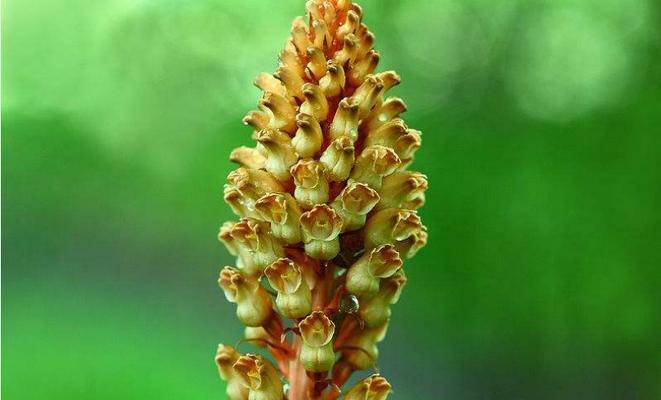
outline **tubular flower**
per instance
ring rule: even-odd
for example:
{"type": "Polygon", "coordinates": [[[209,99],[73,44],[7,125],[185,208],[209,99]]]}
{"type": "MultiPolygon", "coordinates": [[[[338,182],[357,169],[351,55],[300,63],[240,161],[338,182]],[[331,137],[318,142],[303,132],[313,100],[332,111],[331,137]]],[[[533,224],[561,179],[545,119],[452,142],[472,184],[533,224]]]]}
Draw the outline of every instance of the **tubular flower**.
{"type": "Polygon", "coordinates": [[[247,388],[242,385],[240,380],[233,368],[233,366],[241,355],[233,347],[222,344],[219,344],[216,354],[215,360],[221,379],[227,382],[226,394],[230,400],[244,400],[248,398],[249,392],[247,388]]]}
{"type": "Polygon", "coordinates": [[[306,371],[315,372],[324,372],[329,370],[333,365],[335,361],[335,355],[332,342],[333,336],[335,332],[335,325],[322,311],[315,311],[303,320],[298,325],[303,343],[300,355],[300,362],[306,371]]]}
{"type": "Polygon", "coordinates": [[[304,279],[300,269],[292,260],[285,258],[281,258],[265,269],[265,273],[271,286],[277,291],[276,304],[283,315],[289,318],[302,318],[309,314],[311,310],[311,291],[304,279]]]}
{"type": "Polygon", "coordinates": [[[248,400],[280,400],[284,399],[283,386],[277,370],[273,364],[260,355],[248,354],[239,357],[232,367],[241,383],[249,391],[248,400]]]}
{"type": "Polygon", "coordinates": [[[295,18],[274,73],[260,73],[253,83],[264,93],[254,109],[243,118],[253,142],[232,151],[229,159],[239,166],[228,175],[223,198],[238,218],[222,225],[217,238],[236,259],[236,268],[225,267],[218,281],[228,300],[237,304],[237,317],[246,326],[244,340],[271,354],[273,365],[260,356],[235,354],[234,374],[244,391],[234,397],[244,399],[335,400],[342,396],[350,400],[385,399],[391,388],[382,377],[372,377],[341,393],[352,372],[373,367],[378,355],[377,344],[383,339],[396,302],[406,281],[402,261],[413,257],[428,241],[428,233],[416,211],[424,204],[428,182],[425,175],[408,169],[421,143],[421,132],[408,126],[401,117],[408,108],[402,99],[389,96],[389,91],[402,80],[394,71],[379,72],[377,66],[383,55],[374,48],[375,38],[363,21],[363,9],[349,0],[306,0],[304,17],[295,18]]]}

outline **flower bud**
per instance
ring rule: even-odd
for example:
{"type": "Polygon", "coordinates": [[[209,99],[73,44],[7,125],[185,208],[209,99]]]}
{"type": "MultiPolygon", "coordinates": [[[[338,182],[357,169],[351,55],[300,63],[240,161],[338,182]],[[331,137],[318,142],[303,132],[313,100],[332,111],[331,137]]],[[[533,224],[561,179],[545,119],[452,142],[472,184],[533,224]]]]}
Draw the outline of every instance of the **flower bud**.
{"type": "Polygon", "coordinates": [[[362,370],[372,368],[375,364],[375,360],[378,358],[379,352],[377,344],[381,342],[385,337],[388,326],[388,320],[383,324],[374,328],[365,328],[350,336],[346,340],[342,346],[346,348],[343,352],[342,361],[348,363],[353,370],[362,370]]]}
{"type": "Polygon", "coordinates": [[[231,172],[228,176],[228,183],[225,187],[224,192],[224,199],[231,207],[234,213],[243,217],[256,217],[257,213],[254,209],[255,202],[265,193],[276,191],[282,191],[283,187],[270,173],[259,170],[244,168],[243,167],[231,172]]]}
{"type": "Polygon", "coordinates": [[[232,228],[231,235],[239,244],[249,251],[251,255],[256,268],[260,271],[277,259],[284,256],[284,249],[281,243],[270,234],[269,224],[252,218],[243,218],[232,228]]]}
{"type": "Polygon", "coordinates": [[[392,312],[391,305],[395,304],[399,299],[402,290],[407,280],[403,270],[400,268],[397,272],[390,277],[380,281],[379,291],[371,298],[362,299],[360,310],[359,309],[360,316],[368,328],[372,328],[380,326],[389,320],[392,312]]]}
{"type": "Polygon", "coordinates": [[[351,174],[351,178],[355,181],[365,183],[377,191],[381,188],[383,177],[390,175],[398,168],[401,162],[396,153],[392,149],[379,145],[366,147],[357,159],[351,174]]]}
{"type": "Polygon", "coordinates": [[[353,99],[345,98],[339,103],[338,108],[330,127],[330,137],[334,140],[343,136],[348,136],[354,143],[358,137],[359,113],[359,108],[360,104],[355,102],[353,99]]]}
{"type": "Polygon", "coordinates": [[[337,40],[343,40],[347,35],[351,34],[355,34],[360,24],[360,16],[353,9],[347,13],[346,22],[338,28],[336,36],[337,40]]]}
{"type": "Polygon", "coordinates": [[[355,263],[350,267],[347,273],[346,284],[347,291],[358,296],[372,296],[378,292],[380,280],[392,276],[402,265],[402,261],[398,253],[392,245],[386,244],[367,252],[355,263]]]}
{"type": "Polygon", "coordinates": [[[396,243],[396,247],[402,256],[406,258],[411,258],[415,256],[419,250],[423,248],[427,243],[428,235],[426,231],[426,227],[422,225],[421,230],[416,232],[408,238],[403,241],[396,243]]]}
{"type": "Polygon", "coordinates": [[[220,272],[219,285],[223,290],[228,301],[237,304],[237,317],[243,324],[254,327],[263,325],[267,319],[271,316],[272,308],[270,299],[268,294],[265,290],[259,283],[256,278],[245,275],[235,268],[226,267],[220,272]]]}
{"type": "Polygon", "coordinates": [[[282,130],[289,133],[293,133],[296,128],[295,121],[296,110],[287,98],[273,93],[266,93],[264,97],[260,101],[260,105],[268,109],[271,114],[269,124],[270,128],[282,130]]]}
{"type": "Polygon", "coordinates": [[[263,152],[266,158],[265,169],[278,179],[282,181],[286,181],[290,178],[290,174],[289,170],[293,164],[297,161],[297,157],[292,146],[291,139],[285,132],[267,128],[259,132],[256,139],[264,150],[263,152]]]}
{"type": "Polygon", "coordinates": [[[382,377],[375,374],[359,382],[350,389],[344,397],[345,400],[386,400],[391,391],[391,385],[382,377]]]}
{"type": "Polygon", "coordinates": [[[351,85],[360,85],[365,79],[365,78],[375,70],[379,62],[380,58],[380,53],[374,50],[372,50],[367,53],[366,57],[365,57],[356,63],[351,70],[348,75],[348,80],[351,85]]]}
{"type": "Polygon", "coordinates": [[[330,59],[327,63],[327,70],[326,75],[319,80],[319,84],[327,97],[332,98],[339,96],[344,90],[346,83],[346,76],[342,65],[337,63],[330,59]]]}
{"type": "Polygon", "coordinates": [[[321,260],[329,260],[338,255],[340,248],[339,237],[342,227],[342,220],[332,208],[325,204],[315,206],[309,211],[301,215],[300,221],[303,233],[305,252],[312,257],[321,260]]]}
{"type": "Polygon", "coordinates": [[[368,31],[366,25],[362,24],[361,25],[356,35],[358,38],[358,45],[356,59],[364,59],[373,47],[375,41],[375,37],[373,33],[368,31]]]}
{"type": "Polygon", "coordinates": [[[295,199],[288,193],[270,193],[260,198],[254,206],[262,218],[271,224],[271,232],[276,238],[280,239],[289,244],[294,244],[301,241],[301,233],[299,221],[301,213],[299,206],[295,199]]]}
{"type": "Polygon", "coordinates": [[[244,146],[242,146],[233,150],[230,155],[230,161],[234,162],[238,164],[243,167],[250,169],[259,169],[264,168],[266,162],[266,158],[255,148],[251,148],[244,146]]]}
{"type": "Polygon", "coordinates": [[[245,125],[250,126],[256,131],[269,127],[270,117],[266,112],[253,110],[248,113],[243,119],[242,121],[245,125]]]}
{"type": "Polygon", "coordinates": [[[244,338],[252,343],[255,347],[265,348],[266,346],[265,341],[268,341],[271,337],[266,330],[262,327],[254,327],[246,326],[244,329],[244,338]]]}
{"type": "Polygon", "coordinates": [[[278,57],[279,65],[284,65],[295,70],[299,75],[303,75],[304,69],[300,62],[296,47],[294,46],[293,42],[289,41],[284,49],[280,53],[278,57]]]}
{"type": "Polygon", "coordinates": [[[365,130],[368,132],[374,131],[386,123],[400,116],[399,115],[407,110],[406,104],[399,98],[391,97],[379,105],[377,105],[370,115],[366,119],[364,123],[365,130]]]}
{"type": "Polygon", "coordinates": [[[296,118],[296,122],[298,129],[295,136],[292,140],[292,144],[297,154],[302,158],[309,158],[315,156],[321,148],[323,141],[323,135],[321,127],[317,119],[309,114],[299,113],[296,118]]]}
{"type": "Polygon", "coordinates": [[[274,76],[264,72],[261,72],[255,80],[255,85],[259,88],[265,93],[274,93],[280,96],[286,96],[286,90],[281,81],[277,79],[274,76]]]}
{"type": "Polygon", "coordinates": [[[235,222],[228,221],[221,226],[218,236],[219,241],[225,245],[229,253],[237,257],[236,262],[238,268],[244,273],[248,275],[254,275],[259,273],[259,269],[255,265],[249,251],[238,243],[231,235],[232,230],[236,224],[235,222]]]}
{"type": "Polygon", "coordinates": [[[332,141],[320,157],[320,161],[323,165],[325,167],[326,175],[330,181],[338,182],[345,181],[349,176],[355,160],[355,150],[352,140],[347,136],[342,136],[332,141]]]}
{"type": "Polygon", "coordinates": [[[358,230],[364,226],[366,221],[366,216],[374,207],[379,201],[379,197],[378,193],[365,184],[356,182],[352,182],[345,188],[331,205],[337,212],[343,220],[343,232],[358,230]]]}
{"type": "Polygon", "coordinates": [[[421,207],[425,201],[425,192],[428,187],[427,177],[419,172],[409,171],[396,172],[389,176],[384,178],[382,187],[379,192],[381,198],[376,209],[395,208],[402,208],[415,210],[421,207]]]}
{"type": "Polygon", "coordinates": [[[401,81],[401,79],[399,75],[393,71],[386,71],[374,75],[379,78],[384,85],[384,93],[388,91],[393,87],[399,85],[401,81]]]}
{"type": "Polygon", "coordinates": [[[326,74],[327,70],[327,62],[324,54],[322,50],[318,48],[314,47],[310,47],[307,49],[307,53],[309,61],[306,67],[306,74],[309,79],[319,80],[326,74]]]}
{"type": "Polygon", "coordinates": [[[335,53],[334,57],[334,61],[339,65],[344,66],[348,64],[352,65],[358,54],[358,44],[359,46],[358,38],[353,34],[349,34],[344,37],[343,42],[343,48],[335,53]]]}
{"type": "Polygon", "coordinates": [[[366,249],[371,249],[387,243],[393,244],[397,247],[398,243],[404,241],[410,237],[423,229],[420,218],[415,211],[393,208],[381,210],[370,216],[365,225],[365,245],[366,249]]]}
{"type": "Polygon", "coordinates": [[[311,295],[311,291],[304,279],[300,269],[293,261],[287,258],[281,258],[273,263],[264,271],[271,286],[277,291],[276,304],[281,313],[288,318],[301,318],[309,314],[312,304],[311,295]]]}
{"type": "Polygon", "coordinates": [[[329,106],[323,91],[319,86],[309,83],[305,83],[302,88],[302,92],[305,97],[305,100],[301,106],[300,111],[302,113],[312,115],[319,121],[326,121],[329,111],[329,106]]]}
{"type": "Polygon", "coordinates": [[[299,54],[304,55],[306,51],[306,49],[312,45],[308,37],[306,26],[303,17],[298,17],[293,20],[291,31],[292,38],[292,42],[299,54]]]}
{"type": "Polygon", "coordinates": [[[277,370],[274,365],[262,356],[253,354],[247,354],[238,358],[233,368],[240,380],[241,384],[249,390],[249,395],[248,400],[284,400],[284,393],[282,383],[277,370]]]}
{"type": "Polygon", "coordinates": [[[216,354],[215,360],[221,379],[227,382],[227,386],[226,393],[229,400],[244,400],[248,398],[248,389],[243,386],[232,367],[241,355],[233,347],[222,344],[219,344],[216,354]]]}
{"type": "Polygon", "coordinates": [[[329,191],[328,181],[324,175],[323,165],[314,160],[301,160],[292,167],[291,171],[296,187],[294,193],[295,198],[305,207],[310,207],[315,204],[320,204],[328,201],[329,191]]]}
{"type": "Polygon", "coordinates": [[[358,114],[360,118],[366,117],[380,98],[384,90],[384,85],[380,78],[374,75],[369,75],[364,81],[356,90],[352,98],[353,103],[359,105],[358,114]]]}
{"type": "Polygon", "coordinates": [[[316,20],[312,22],[312,29],[314,33],[314,40],[313,45],[321,49],[325,49],[329,48],[332,43],[333,39],[328,29],[326,22],[322,20],[316,20]]]}
{"type": "Polygon", "coordinates": [[[302,77],[297,73],[296,69],[286,65],[282,65],[277,68],[274,76],[277,80],[281,81],[286,89],[286,95],[301,100],[303,99],[303,94],[301,88],[304,83],[305,83],[302,77]]]}
{"type": "Polygon", "coordinates": [[[322,311],[315,311],[299,323],[298,327],[300,331],[303,344],[300,354],[300,361],[306,371],[313,372],[324,372],[329,370],[333,365],[335,361],[335,356],[332,341],[335,330],[335,325],[322,311]]]}

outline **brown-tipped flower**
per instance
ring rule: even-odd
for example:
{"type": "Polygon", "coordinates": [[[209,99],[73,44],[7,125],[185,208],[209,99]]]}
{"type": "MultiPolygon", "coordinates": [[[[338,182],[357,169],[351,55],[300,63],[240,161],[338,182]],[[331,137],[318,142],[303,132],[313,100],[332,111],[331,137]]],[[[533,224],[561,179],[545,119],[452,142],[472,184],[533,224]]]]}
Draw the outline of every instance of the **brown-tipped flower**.
{"type": "Polygon", "coordinates": [[[326,74],[327,70],[327,62],[324,54],[322,50],[318,48],[314,47],[310,47],[307,49],[307,53],[309,61],[306,67],[306,74],[309,79],[319,80],[326,74]]]}
{"type": "Polygon", "coordinates": [[[310,83],[303,84],[302,90],[305,100],[299,109],[301,113],[312,115],[319,121],[326,121],[329,111],[329,105],[322,89],[318,86],[310,83]]]}
{"type": "Polygon", "coordinates": [[[358,104],[359,108],[358,114],[360,119],[367,116],[374,106],[380,99],[384,90],[384,84],[378,76],[373,75],[369,75],[364,81],[356,90],[352,98],[354,104],[358,104]]]}
{"type": "Polygon", "coordinates": [[[271,114],[269,124],[270,127],[274,129],[279,129],[290,133],[294,132],[296,128],[295,121],[296,110],[293,104],[285,97],[272,93],[266,93],[264,97],[260,101],[260,105],[269,110],[271,114]]]}
{"type": "Polygon", "coordinates": [[[359,312],[362,319],[368,328],[372,328],[380,326],[388,321],[392,313],[391,309],[391,305],[395,304],[399,299],[402,290],[407,280],[404,271],[400,268],[396,273],[389,277],[381,280],[378,292],[373,297],[362,299],[361,306],[359,312]]]}
{"type": "Polygon", "coordinates": [[[396,72],[392,71],[386,71],[374,75],[379,78],[383,82],[384,86],[384,93],[388,91],[393,87],[398,85],[401,81],[400,76],[396,72]]]}
{"type": "Polygon", "coordinates": [[[243,167],[231,172],[228,176],[228,183],[225,188],[224,193],[225,200],[236,214],[243,217],[257,217],[258,215],[254,208],[255,202],[266,193],[283,191],[283,187],[279,181],[272,175],[265,171],[246,168],[243,167]]]}
{"type": "Polygon", "coordinates": [[[346,98],[339,103],[337,111],[330,127],[330,138],[334,140],[343,136],[348,136],[354,143],[358,137],[359,113],[359,106],[361,105],[352,99],[346,98]]]}
{"type": "Polygon", "coordinates": [[[281,258],[273,263],[264,271],[271,286],[277,291],[276,304],[280,312],[285,316],[289,318],[301,318],[307,315],[311,310],[312,302],[311,295],[311,291],[304,279],[300,268],[291,260],[287,258],[281,258]]]}
{"type": "Polygon", "coordinates": [[[421,207],[425,201],[425,192],[428,188],[428,184],[427,177],[419,172],[409,171],[396,172],[389,176],[384,178],[381,190],[379,191],[381,199],[377,205],[377,209],[394,208],[401,208],[415,210],[421,207]]]}
{"type": "Polygon", "coordinates": [[[278,179],[284,181],[290,179],[290,168],[298,159],[292,146],[292,142],[290,136],[284,132],[273,129],[265,129],[258,132],[256,140],[262,147],[264,155],[266,158],[265,169],[278,179]]]}
{"type": "Polygon", "coordinates": [[[242,121],[244,125],[251,126],[256,132],[267,127],[270,121],[270,116],[266,112],[253,110],[248,113],[243,119],[242,121]]]}
{"type": "Polygon", "coordinates": [[[312,372],[321,372],[328,371],[333,365],[335,361],[335,355],[332,342],[333,336],[335,332],[335,325],[322,311],[315,311],[303,320],[298,325],[303,343],[300,355],[300,360],[305,370],[312,372]]]}
{"type": "Polygon", "coordinates": [[[233,369],[233,365],[241,355],[233,347],[222,344],[219,344],[216,354],[215,360],[221,379],[227,382],[226,394],[229,400],[244,400],[248,398],[249,393],[248,389],[244,387],[233,369]]]}
{"type": "Polygon", "coordinates": [[[307,48],[313,46],[308,37],[307,27],[302,17],[298,17],[293,20],[291,31],[292,38],[292,42],[296,49],[300,55],[304,55],[307,48]]]}
{"type": "Polygon", "coordinates": [[[334,56],[334,61],[339,65],[343,66],[347,65],[351,66],[356,58],[358,53],[359,39],[353,34],[349,34],[344,37],[343,41],[343,45],[342,49],[336,52],[334,56]]]}
{"type": "Polygon", "coordinates": [[[276,238],[280,239],[289,244],[294,244],[301,241],[301,232],[299,222],[301,211],[299,206],[295,199],[288,193],[270,193],[260,198],[254,206],[262,218],[271,224],[271,232],[276,238]]]}
{"type": "Polygon", "coordinates": [[[402,256],[409,259],[415,256],[419,250],[426,246],[428,238],[428,234],[425,226],[422,226],[421,229],[403,241],[396,243],[396,247],[402,256]]]}
{"type": "Polygon", "coordinates": [[[380,55],[378,51],[370,50],[366,56],[366,57],[356,63],[353,67],[348,75],[348,80],[350,84],[358,86],[365,80],[365,78],[375,70],[378,64],[380,59],[380,55]]]}
{"type": "Polygon", "coordinates": [[[277,370],[274,365],[262,356],[253,354],[247,354],[238,358],[233,368],[242,385],[249,390],[249,400],[280,400],[284,399],[284,395],[283,386],[277,370]]]}
{"type": "Polygon", "coordinates": [[[421,144],[421,132],[413,129],[409,129],[401,119],[395,119],[382,125],[374,131],[370,132],[366,139],[366,145],[380,145],[388,147],[395,151],[402,161],[404,166],[408,166],[412,161],[415,153],[421,144]]]}
{"type": "Polygon", "coordinates": [[[237,304],[237,318],[244,324],[248,326],[262,326],[272,314],[272,305],[268,294],[265,290],[259,283],[256,278],[242,274],[237,268],[225,267],[221,272],[218,282],[224,293],[228,301],[237,304]]]}
{"type": "Polygon", "coordinates": [[[331,60],[327,62],[327,73],[320,79],[319,84],[327,97],[332,98],[339,96],[344,90],[346,83],[346,77],[344,69],[342,65],[331,60]]]}
{"type": "Polygon", "coordinates": [[[374,131],[386,123],[394,119],[399,117],[401,113],[405,112],[407,108],[406,104],[399,98],[395,97],[391,97],[376,106],[364,123],[364,127],[367,132],[374,131]]]}
{"type": "Polygon", "coordinates": [[[349,176],[355,160],[355,149],[352,140],[347,136],[342,136],[332,141],[320,157],[320,161],[323,165],[325,167],[326,175],[330,181],[339,182],[346,180],[349,176]]]}
{"type": "Polygon", "coordinates": [[[379,354],[378,345],[385,337],[388,327],[388,320],[383,325],[372,328],[365,328],[348,337],[343,344],[344,349],[342,352],[342,361],[349,364],[353,370],[362,370],[374,367],[377,358],[379,354]]]}
{"type": "Polygon", "coordinates": [[[221,226],[218,236],[219,241],[225,245],[229,253],[237,257],[236,262],[238,268],[244,273],[248,275],[254,275],[259,273],[259,269],[255,265],[251,255],[245,247],[241,246],[239,242],[231,236],[231,232],[237,222],[229,221],[221,226]]]}
{"type": "Polygon", "coordinates": [[[338,28],[336,36],[338,40],[343,40],[345,36],[356,33],[359,27],[361,18],[359,14],[354,10],[350,10],[347,14],[346,21],[343,25],[338,28]]]}
{"type": "Polygon", "coordinates": [[[390,175],[400,166],[401,160],[391,148],[378,145],[366,147],[357,159],[353,170],[350,177],[354,181],[365,183],[377,191],[381,188],[383,177],[390,175]]]}
{"type": "Polygon", "coordinates": [[[230,161],[234,162],[238,164],[243,167],[250,169],[259,169],[264,168],[266,162],[266,158],[255,148],[245,147],[247,146],[242,146],[233,150],[230,155],[230,161]]]}
{"type": "Polygon", "coordinates": [[[296,187],[294,193],[295,198],[305,207],[310,207],[315,204],[319,204],[327,202],[329,197],[329,187],[328,182],[324,174],[324,168],[322,164],[314,160],[300,160],[297,164],[292,167],[291,171],[296,187]]]}
{"type": "Polygon", "coordinates": [[[379,291],[379,284],[381,279],[388,278],[397,272],[402,266],[402,261],[399,254],[395,249],[393,245],[386,244],[367,252],[355,263],[350,267],[347,273],[346,284],[347,291],[358,296],[371,296],[375,294],[379,291]]]}
{"type": "Polygon", "coordinates": [[[296,134],[292,140],[292,144],[297,154],[302,158],[309,158],[315,156],[320,151],[323,141],[323,135],[321,127],[318,121],[314,116],[307,114],[299,113],[296,118],[296,123],[298,127],[296,134]]]}
{"type": "Polygon", "coordinates": [[[270,233],[269,224],[252,218],[244,218],[234,225],[230,233],[233,238],[251,254],[255,266],[260,271],[277,259],[284,256],[284,249],[281,243],[274,237],[270,233]]]}
{"type": "Polygon", "coordinates": [[[367,215],[375,206],[379,201],[379,196],[377,192],[364,183],[352,182],[345,188],[331,205],[337,212],[343,220],[343,232],[354,231],[362,228],[365,224],[367,215]]]}
{"type": "Polygon", "coordinates": [[[261,72],[255,80],[255,85],[259,88],[265,93],[270,92],[282,96],[286,96],[286,89],[283,85],[282,82],[272,75],[264,72],[261,72]]]}
{"type": "Polygon", "coordinates": [[[286,89],[286,95],[293,97],[299,100],[303,100],[302,85],[304,84],[304,80],[302,78],[298,73],[294,67],[287,65],[282,65],[277,68],[274,77],[281,81],[286,89]]]}
{"type": "Polygon", "coordinates": [[[423,229],[420,218],[415,211],[403,209],[389,208],[377,212],[369,217],[365,226],[365,248],[370,249],[386,243],[393,244],[397,247],[398,243],[404,241],[413,235],[419,232],[423,229]]]}
{"type": "Polygon", "coordinates": [[[342,229],[342,219],[334,209],[325,204],[314,206],[311,210],[303,214],[300,219],[305,245],[305,252],[312,257],[321,260],[329,260],[335,257],[339,253],[340,245],[338,237],[342,229]]]}
{"type": "Polygon", "coordinates": [[[350,389],[344,397],[345,400],[386,400],[391,391],[391,385],[387,382],[385,378],[375,374],[359,382],[350,389]]]}

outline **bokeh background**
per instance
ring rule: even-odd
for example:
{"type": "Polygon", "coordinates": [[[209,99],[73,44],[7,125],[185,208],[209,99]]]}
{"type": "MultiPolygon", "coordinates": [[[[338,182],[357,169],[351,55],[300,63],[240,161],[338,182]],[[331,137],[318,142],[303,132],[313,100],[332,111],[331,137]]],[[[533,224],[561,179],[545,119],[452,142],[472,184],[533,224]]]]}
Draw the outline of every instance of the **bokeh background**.
{"type": "MultiPolygon", "coordinates": [[[[404,81],[394,92],[408,102],[407,122],[425,133],[415,167],[429,175],[428,205],[420,212],[429,228],[431,243],[406,267],[410,281],[395,311],[389,335],[382,347],[380,369],[395,385],[394,399],[661,399],[661,209],[661,6],[655,0],[426,0],[362,0],[366,21],[376,34],[383,69],[397,69],[404,81]]],[[[251,81],[262,70],[273,71],[293,17],[303,12],[303,0],[6,0],[2,2],[2,397],[8,399],[224,399],[224,388],[211,361],[218,341],[234,343],[241,329],[216,283],[218,270],[232,260],[215,239],[220,223],[233,217],[221,197],[230,148],[249,142],[250,133],[239,120],[256,105],[259,93],[251,81]]]]}

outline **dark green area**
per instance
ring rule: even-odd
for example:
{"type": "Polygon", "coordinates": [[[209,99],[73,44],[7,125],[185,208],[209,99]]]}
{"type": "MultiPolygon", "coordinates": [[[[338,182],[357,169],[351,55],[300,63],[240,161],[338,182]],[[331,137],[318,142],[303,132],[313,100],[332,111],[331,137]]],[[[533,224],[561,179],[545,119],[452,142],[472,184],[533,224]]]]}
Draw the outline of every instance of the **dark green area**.
{"type": "MultiPolygon", "coordinates": [[[[425,133],[415,168],[429,175],[428,203],[420,213],[430,232],[430,245],[406,266],[409,281],[381,350],[380,368],[395,387],[394,399],[655,399],[661,397],[661,350],[659,346],[661,267],[661,82],[658,5],[651,1],[561,0],[552,3],[490,2],[479,0],[406,1],[366,0],[361,3],[382,55],[382,69],[397,69],[404,83],[394,91],[408,103],[407,123],[425,133]]],[[[302,11],[302,0],[269,4],[263,0],[121,1],[88,2],[83,0],[22,2],[3,1],[2,52],[2,396],[7,399],[192,399],[225,398],[211,359],[218,341],[235,342],[242,330],[216,284],[217,271],[232,260],[215,239],[218,226],[232,215],[221,199],[223,180],[232,167],[226,158],[233,147],[249,143],[250,132],[239,123],[244,113],[256,105],[259,94],[250,81],[262,70],[272,71],[293,17],[302,11]]]]}

